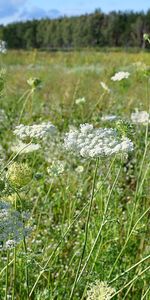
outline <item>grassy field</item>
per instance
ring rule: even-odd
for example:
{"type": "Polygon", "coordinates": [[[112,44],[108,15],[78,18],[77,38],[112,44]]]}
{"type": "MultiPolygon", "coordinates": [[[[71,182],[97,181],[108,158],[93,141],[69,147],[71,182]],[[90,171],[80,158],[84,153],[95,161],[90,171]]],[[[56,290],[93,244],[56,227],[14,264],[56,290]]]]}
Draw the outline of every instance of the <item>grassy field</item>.
{"type": "Polygon", "coordinates": [[[1,195],[0,208],[0,243],[1,247],[0,278],[0,300],[14,299],[21,300],[31,299],[38,300],[107,300],[111,299],[128,300],[150,300],[150,229],[149,225],[150,207],[150,137],[149,124],[142,122],[135,125],[131,119],[131,113],[138,111],[150,111],[150,57],[149,53],[101,52],[90,51],[65,53],[59,52],[55,53],[11,51],[1,56],[0,87],[0,191],[1,195]],[[64,148],[64,136],[70,129],[74,130],[84,123],[93,124],[94,128],[114,128],[120,138],[127,137],[133,142],[133,150],[126,154],[121,153],[105,157],[91,158],[79,156],[64,148]],[[55,134],[45,139],[27,137],[23,141],[28,145],[21,149],[20,144],[13,131],[18,124],[31,125],[49,121],[56,126],[55,134]],[[130,76],[120,81],[112,81],[111,76],[120,71],[130,72],[130,76]],[[115,115],[117,119],[112,120],[104,118],[111,115],[115,115]],[[6,242],[17,239],[14,247],[6,242]],[[41,80],[41,84],[34,80],[27,82],[30,78],[37,78],[41,80]],[[31,142],[35,143],[39,149],[35,149],[31,142]]]}

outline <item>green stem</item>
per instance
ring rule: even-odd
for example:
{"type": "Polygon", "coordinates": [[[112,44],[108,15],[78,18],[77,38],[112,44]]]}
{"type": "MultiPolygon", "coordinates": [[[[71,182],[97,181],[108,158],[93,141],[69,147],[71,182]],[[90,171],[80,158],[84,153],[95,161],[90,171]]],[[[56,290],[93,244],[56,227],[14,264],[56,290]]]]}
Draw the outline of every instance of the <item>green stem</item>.
{"type": "MultiPolygon", "coordinates": [[[[7,268],[7,264],[0,272],[0,279],[3,273],[7,268]]],[[[14,260],[13,258],[8,264],[9,267],[11,264],[13,264],[14,260]]]]}
{"type": "Polygon", "coordinates": [[[12,300],[16,299],[15,298],[16,286],[16,246],[14,249],[14,255],[13,270],[13,285],[12,296],[12,300]]]}
{"type": "Polygon", "coordinates": [[[26,105],[28,101],[28,100],[32,94],[33,93],[32,89],[28,94],[23,104],[23,105],[20,115],[19,119],[18,124],[20,124],[24,111],[26,105]]]}
{"type": "Polygon", "coordinates": [[[29,296],[31,297],[31,296],[37,285],[41,277],[47,269],[47,267],[52,258],[58,249],[64,239],[67,235],[70,230],[70,229],[80,217],[83,213],[87,207],[89,205],[87,204],[86,204],[81,211],[74,219],[72,222],[68,227],[68,228],[58,243],[48,259],[37,278],[30,292],[29,296]]]}
{"type": "MultiPolygon", "coordinates": [[[[47,269],[47,267],[49,263],[53,257],[56,253],[65,237],[66,237],[71,228],[75,223],[82,215],[85,210],[88,206],[88,202],[82,209],[81,211],[74,219],[70,224],[60,240],[51,254],[44,266],[40,272],[30,292],[30,296],[29,294],[30,298],[33,293],[41,277],[47,269]]],[[[115,160],[115,158],[114,158],[110,165],[108,172],[104,180],[104,182],[106,181],[110,173],[110,171],[112,167],[115,160]]],[[[94,197],[100,189],[100,188],[94,193],[94,197]]]]}
{"type": "Polygon", "coordinates": [[[20,95],[22,96],[18,99],[17,103],[19,104],[24,97],[30,92],[30,89],[29,89],[25,91],[23,95],[20,95]]]}
{"type": "Polygon", "coordinates": [[[115,296],[117,295],[124,289],[130,285],[135,281],[137,280],[139,276],[140,276],[150,269],[150,266],[148,266],[148,267],[139,273],[131,280],[125,285],[120,289],[113,295],[112,296],[110,299],[111,299],[115,296]]]}
{"type": "Polygon", "coordinates": [[[137,206],[138,198],[138,194],[140,190],[141,187],[140,182],[141,177],[142,173],[142,170],[146,156],[148,147],[147,139],[148,137],[148,126],[146,127],[145,138],[145,148],[142,160],[140,167],[139,173],[137,181],[136,189],[134,199],[132,212],[131,217],[130,224],[128,229],[127,238],[129,234],[132,227],[133,220],[135,212],[137,206]]]}
{"type": "Polygon", "coordinates": [[[71,292],[69,300],[71,300],[73,297],[77,281],[80,270],[82,263],[84,255],[86,248],[87,241],[88,235],[89,224],[91,213],[92,207],[94,196],[95,187],[96,179],[97,172],[99,163],[99,157],[96,161],[96,165],[94,175],[92,189],[91,197],[90,201],[89,206],[87,217],[87,219],[85,227],[85,234],[83,247],[81,256],[78,267],[75,278],[71,292]]]}
{"type": "Polygon", "coordinates": [[[27,295],[27,299],[29,299],[29,275],[27,261],[28,254],[27,251],[27,247],[25,237],[24,237],[23,241],[25,253],[26,255],[26,260],[25,273],[26,281],[27,295]]]}
{"type": "Polygon", "coordinates": [[[97,235],[92,247],[89,254],[83,267],[77,279],[77,283],[79,281],[89,261],[93,252],[98,241],[101,234],[102,230],[106,223],[107,222],[106,219],[108,209],[111,196],[111,195],[113,191],[119,176],[121,170],[121,166],[120,168],[114,182],[110,191],[108,197],[105,208],[102,219],[102,222],[97,235]]]}
{"type": "Polygon", "coordinates": [[[141,216],[136,222],[133,227],[123,246],[113,265],[111,270],[109,274],[109,279],[111,275],[113,271],[113,270],[115,267],[125,248],[126,248],[126,246],[130,238],[136,227],[143,217],[150,211],[150,206],[141,216]]]}
{"type": "Polygon", "coordinates": [[[132,270],[136,267],[138,266],[145,261],[150,258],[150,255],[149,255],[145,257],[141,260],[125,271],[119,275],[109,282],[109,284],[110,284],[117,280],[121,277],[123,276],[132,270]]]}
{"type": "Polygon", "coordinates": [[[5,300],[7,300],[8,288],[8,277],[9,263],[9,250],[7,250],[7,259],[6,272],[6,283],[5,296],[5,300]]]}
{"type": "Polygon", "coordinates": [[[13,156],[11,156],[9,160],[5,166],[4,166],[2,170],[0,170],[0,174],[2,174],[5,169],[15,160],[20,153],[30,145],[31,145],[32,141],[27,144],[13,156]]]}
{"type": "Polygon", "coordinates": [[[146,291],[144,295],[142,296],[141,300],[144,300],[146,296],[147,296],[150,291],[150,286],[146,291]]]}
{"type": "MultiPolygon", "coordinates": [[[[13,270],[13,285],[12,296],[12,300],[16,299],[15,298],[16,286],[16,247],[15,245],[14,251],[14,255],[13,270]]],[[[17,210],[17,199],[15,199],[15,210],[17,210]]]]}

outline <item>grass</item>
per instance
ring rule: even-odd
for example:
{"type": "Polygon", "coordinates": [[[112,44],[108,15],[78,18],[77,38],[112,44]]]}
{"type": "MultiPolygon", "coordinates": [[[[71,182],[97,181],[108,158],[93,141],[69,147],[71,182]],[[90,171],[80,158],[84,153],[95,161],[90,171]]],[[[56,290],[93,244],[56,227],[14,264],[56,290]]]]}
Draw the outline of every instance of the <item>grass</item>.
{"type": "Polygon", "coordinates": [[[22,210],[30,213],[29,222],[32,230],[28,237],[18,244],[14,250],[0,252],[1,259],[0,266],[0,299],[69,300],[86,299],[88,286],[97,280],[105,281],[116,290],[113,299],[140,300],[149,300],[149,285],[150,279],[149,264],[150,258],[149,227],[149,201],[150,195],[149,184],[150,180],[149,145],[150,138],[148,126],[140,125],[134,125],[132,130],[128,130],[127,135],[134,142],[134,150],[126,157],[114,157],[106,159],[99,159],[97,167],[95,160],[87,160],[81,159],[65,151],[63,147],[63,135],[69,130],[69,126],[77,127],[84,123],[91,123],[96,127],[116,127],[116,122],[101,121],[102,114],[116,114],[125,121],[130,121],[130,115],[135,109],[149,111],[150,101],[149,92],[150,88],[149,77],[149,54],[141,52],[137,53],[84,51],[68,53],[53,53],[37,52],[36,50],[31,52],[11,51],[1,57],[1,68],[6,68],[6,73],[1,78],[2,85],[0,101],[0,109],[5,110],[6,118],[0,122],[1,199],[8,201],[21,212],[22,210]],[[15,140],[13,129],[20,123],[28,125],[50,120],[58,129],[59,133],[56,141],[49,140],[42,144],[39,151],[26,154],[15,155],[10,148],[15,140]],[[12,158],[19,163],[27,163],[32,171],[32,180],[24,187],[14,189],[8,181],[6,176],[9,162],[12,158]],[[120,82],[111,82],[111,78],[117,71],[130,71],[130,77],[120,82]],[[41,88],[36,90],[32,93],[27,81],[31,77],[41,78],[41,88]],[[100,81],[106,82],[112,93],[107,93],[100,85],[100,81]],[[56,172],[60,161],[65,165],[63,173],[56,172]],[[75,100],[85,96],[86,102],[82,104],[76,105],[75,100]],[[5,182],[5,189],[1,184],[5,182]]]}

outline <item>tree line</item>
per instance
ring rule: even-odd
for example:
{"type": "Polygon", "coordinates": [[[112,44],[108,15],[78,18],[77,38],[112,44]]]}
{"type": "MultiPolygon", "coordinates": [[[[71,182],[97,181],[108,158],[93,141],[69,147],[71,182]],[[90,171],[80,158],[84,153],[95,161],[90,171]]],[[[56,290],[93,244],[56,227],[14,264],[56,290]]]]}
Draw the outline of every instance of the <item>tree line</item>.
{"type": "Polygon", "coordinates": [[[145,43],[143,40],[143,33],[150,32],[150,9],[146,13],[142,12],[135,12],[131,11],[121,12],[122,11],[116,12],[114,11],[107,14],[101,11],[96,9],[94,13],[77,16],[68,17],[64,16],[53,20],[47,18],[45,19],[13,23],[6,25],[0,25],[0,39],[7,41],[8,48],[15,49],[29,49],[33,48],[42,49],[75,49],[89,47],[145,47],[145,43]]]}

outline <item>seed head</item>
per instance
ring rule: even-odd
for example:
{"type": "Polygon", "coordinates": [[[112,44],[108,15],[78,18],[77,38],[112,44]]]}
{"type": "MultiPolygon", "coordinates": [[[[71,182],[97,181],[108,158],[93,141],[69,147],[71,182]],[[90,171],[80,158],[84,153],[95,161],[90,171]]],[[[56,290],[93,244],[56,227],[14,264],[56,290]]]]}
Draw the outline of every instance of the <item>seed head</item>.
{"type": "Polygon", "coordinates": [[[112,295],[115,293],[115,289],[111,287],[108,286],[107,282],[105,282],[97,280],[95,283],[90,285],[90,288],[88,292],[87,293],[87,299],[85,300],[110,300],[112,295]]]}
{"type": "Polygon", "coordinates": [[[11,185],[15,187],[16,188],[20,188],[26,185],[31,181],[32,177],[32,172],[28,165],[25,163],[20,163],[14,162],[13,164],[9,166],[7,173],[7,178],[11,185]]]}

